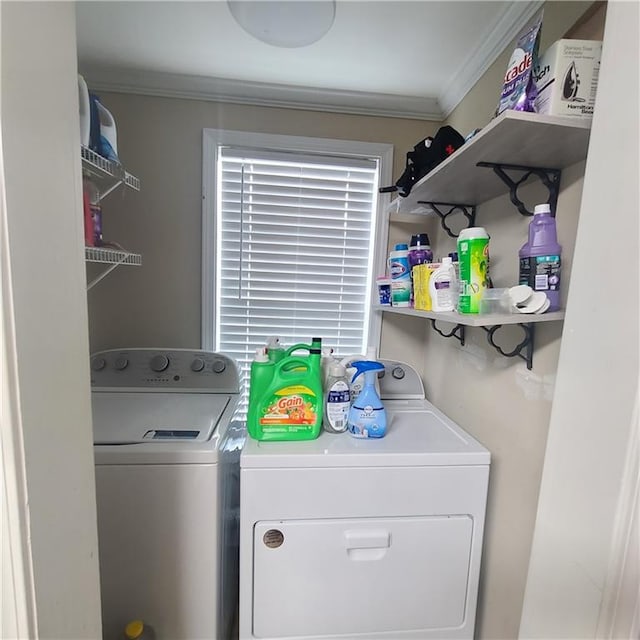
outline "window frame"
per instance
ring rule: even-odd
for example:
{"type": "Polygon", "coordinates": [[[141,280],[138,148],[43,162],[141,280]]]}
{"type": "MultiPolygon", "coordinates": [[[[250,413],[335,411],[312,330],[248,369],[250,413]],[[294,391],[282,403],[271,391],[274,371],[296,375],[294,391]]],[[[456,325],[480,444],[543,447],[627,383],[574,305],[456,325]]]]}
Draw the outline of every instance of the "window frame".
{"type": "MultiPolygon", "coordinates": [[[[217,214],[220,204],[217,200],[218,177],[217,173],[218,147],[222,145],[261,148],[312,154],[325,154],[348,157],[352,156],[374,158],[379,161],[380,172],[379,181],[382,186],[392,182],[393,144],[377,143],[273,134],[231,130],[204,128],[203,133],[202,218],[202,236],[201,345],[203,349],[211,350],[215,348],[215,326],[217,291],[216,256],[217,239],[217,214]]],[[[371,279],[371,301],[377,298],[375,276],[386,271],[389,216],[387,206],[389,199],[388,194],[378,194],[373,246],[374,250],[371,279]]],[[[382,314],[369,313],[368,342],[380,350],[382,314]]]]}

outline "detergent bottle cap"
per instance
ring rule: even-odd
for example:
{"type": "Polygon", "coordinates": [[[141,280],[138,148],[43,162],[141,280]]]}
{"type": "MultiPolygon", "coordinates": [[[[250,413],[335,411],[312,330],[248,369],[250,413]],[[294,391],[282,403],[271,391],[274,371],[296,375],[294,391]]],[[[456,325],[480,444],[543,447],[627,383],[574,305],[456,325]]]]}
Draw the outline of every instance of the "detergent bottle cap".
{"type": "Polygon", "coordinates": [[[355,355],[350,355],[345,357],[340,360],[340,364],[341,364],[346,367],[353,366],[352,363],[356,361],[357,360],[361,360],[366,359],[366,356],[365,356],[361,354],[353,354],[355,355]]]}
{"type": "Polygon", "coordinates": [[[410,243],[410,248],[426,247],[430,247],[430,242],[429,237],[427,233],[416,234],[412,235],[410,243]]]}
{"type": "Polygon", "coordinates": [[[541,214],[549,214],[551,213],[551,209],[549,204],[540,204],[535,206],[534,211],[534,215],[541,214]]]}
{"type": "Polygon", "coordinates": [[[263,346],[256,349],[255,356],[255,361],[258,362],[267,362],[269,359],[267,353],[267,348],[263,346]]]}
{"type": "Polygon", "coordinates": [[[357,370],[352,379],[351,382],[355,381],[357,377],[363,373],[365,373],[373,371],[384,370],[384,365],[376,361],[364,361],[360,360],[352,363],[352,367],[353,367],[357,370]]]}
{"type": "Polygon", "coordinates": [[[346,370],[344,366],[337,362],[332,362],[329,366],[328,372],[330,377],[337,378],[343,378],[346,374],[346,370]]]}

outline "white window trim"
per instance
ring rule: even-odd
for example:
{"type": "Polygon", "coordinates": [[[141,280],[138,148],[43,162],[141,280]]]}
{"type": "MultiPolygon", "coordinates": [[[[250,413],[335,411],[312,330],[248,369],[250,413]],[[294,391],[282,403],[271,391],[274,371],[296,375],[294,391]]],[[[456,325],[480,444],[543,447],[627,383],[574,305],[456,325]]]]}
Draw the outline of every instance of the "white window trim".
{"type": "MultiPolygon", "coordinates": [[[[216,200],[218,147],[222,145],[269,148],[273,149],[350,156],[354,155],[380,159],[380,185],[392,183],[393,145],[388,144],[256,133],[216,129],[203,129],[203,162],[202,191],[203,209],[202,236],[202,325],[201,338],[202,348],[210,350],[214,348],[215,321],[217,293],[216,262],[217,231],[216,212],[219,204],[216,200]]],[[[375,276],[386,272],[389,215],[387,205],[390,198],[388,194],[378,194],[375,228],[373,270],[371,277],[371,300],[375,301],[377,297],[375,276]]],[[[374,345],[379,353],[382,321],[382,314],[371,312],[369,316],[369,344],[374,345]]]]}

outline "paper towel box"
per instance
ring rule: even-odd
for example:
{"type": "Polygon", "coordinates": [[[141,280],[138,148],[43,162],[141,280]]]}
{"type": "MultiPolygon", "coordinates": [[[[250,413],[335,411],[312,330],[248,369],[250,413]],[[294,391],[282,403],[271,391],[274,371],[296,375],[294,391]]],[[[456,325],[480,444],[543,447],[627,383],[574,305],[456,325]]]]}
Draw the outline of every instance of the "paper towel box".
{"type": "Polygon", "coordinates": [[[583,117],[581,118],[592,119],[598,80],[602,45],[602,41],[562,39],[552,44],[541,57],[534,69],[534,76],[538,93],[536,100],[536,111],[542,114],[583,117]]]}

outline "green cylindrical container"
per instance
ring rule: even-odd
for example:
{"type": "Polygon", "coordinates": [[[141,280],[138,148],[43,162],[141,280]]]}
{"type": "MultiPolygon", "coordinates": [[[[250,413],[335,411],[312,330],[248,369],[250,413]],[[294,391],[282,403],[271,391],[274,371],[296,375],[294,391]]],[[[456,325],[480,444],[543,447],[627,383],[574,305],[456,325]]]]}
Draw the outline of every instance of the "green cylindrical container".
{"type": "Polygon", "coordinates": [[[457,243],[459,266],[459,290],[458,313],[479,313],[480,302],[484,289],[489,288],[489,235],[483,227],[471,227],[460,232],[457,243]]]}

